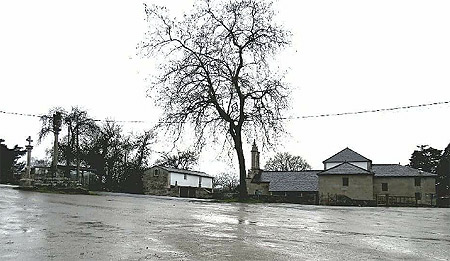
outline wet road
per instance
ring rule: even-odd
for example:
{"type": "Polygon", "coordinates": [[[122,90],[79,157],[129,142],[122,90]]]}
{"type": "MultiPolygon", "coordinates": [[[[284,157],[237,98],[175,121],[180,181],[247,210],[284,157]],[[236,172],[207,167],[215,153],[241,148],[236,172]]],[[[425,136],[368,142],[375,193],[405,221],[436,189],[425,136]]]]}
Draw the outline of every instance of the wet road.
{"type": "Polygon", "coordinates": [[[98,196],[48,194],[15,190],[10,187],[0,185],[0,260],[160,260],[368,260],[396,260],[400,259],[417,260],[450,260],[450,209],[402,208],[364,208],[309,206],[289,204],[227,204],[172,198],[106,193],[98,196]]]}

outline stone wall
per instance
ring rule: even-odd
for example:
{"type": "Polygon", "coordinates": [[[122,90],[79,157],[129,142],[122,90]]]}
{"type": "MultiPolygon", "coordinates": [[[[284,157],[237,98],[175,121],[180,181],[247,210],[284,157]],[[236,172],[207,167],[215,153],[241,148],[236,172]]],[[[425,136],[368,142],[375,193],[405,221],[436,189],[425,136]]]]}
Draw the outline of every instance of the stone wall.
{"type": "Polygon", "coordinates": [[[420,193],[421,197],[417,204],[426,205],[430,205],[436,193],[435,182],[435,177],[420,177],[420,186],[415,186],[415,177],[374,177],[374,195],[385,195],[407,197],[415,197],[416,193],[420,193]],[[382,191],[382,183],[387,183],[387,191],[382,191]]]}
{"type": "Polygon", "coordinates": [[[270,195],[269,190],[269,183],[252,183],[250,178],[246,178],[246,183],[248,195],[255,195],[257,190],[260,195],[270,195]]]}
{"type": "Polygon", "coordinates": [[[319,194],[324,196],[329,195],[343,195],[355,200],[373,200],[373,175],[319,175],[319,194]],[[348,186],[343,186],[343,178],[345,177],[349,179],[348,186]]]}
{"type": "Polygon", "coordinates": [[[170,189],[168,177],[169,173],[165,170],[157,167],[153,167],[143,173],[143,188],[144,194],[159,195],[172,195],[171,189],[170,189]]]}

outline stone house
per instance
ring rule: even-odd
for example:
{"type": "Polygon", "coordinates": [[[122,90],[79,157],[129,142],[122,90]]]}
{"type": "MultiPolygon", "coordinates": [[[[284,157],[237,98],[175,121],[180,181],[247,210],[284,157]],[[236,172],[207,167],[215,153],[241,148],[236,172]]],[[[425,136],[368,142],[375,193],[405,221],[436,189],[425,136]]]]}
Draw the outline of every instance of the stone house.
{"type": "Polygon", "coordinates": [[[272,172],[264,171],[259,168],[259,153],[255,143],[252,149],[252,164],[247,177],[247,187],[249,194],[280,195],[295,197],[301,197],[305,195],[315,195],[319,204],[330,204],[332,200],[338,197],[343,197],[356,202],[362,201],[374,205],[434,205],[436,195],[435,182],[436,175],[398,164],[373,164],[371,160],[348,148],[342,150],[324,161],[324,169],[293,172],[272,172]]]}
{"type": "Polygon", "coordinates": [[[167,196],[184,197],[208,198],[212,197],[213,181],[214,178],[203,172],[179,169],[162,166],[154,166],[143,173],[143,190],[145,195],[146,194],[167,196]]]}

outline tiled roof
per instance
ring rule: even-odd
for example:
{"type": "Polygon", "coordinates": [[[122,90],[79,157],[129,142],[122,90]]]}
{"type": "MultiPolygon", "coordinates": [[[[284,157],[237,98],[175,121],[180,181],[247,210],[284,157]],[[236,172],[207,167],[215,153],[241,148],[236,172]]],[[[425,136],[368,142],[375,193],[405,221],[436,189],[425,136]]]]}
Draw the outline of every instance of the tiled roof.
{"type": "Polygon", "coordinates": [[[403,166],[398,164],[374,164],[373,163],[372,168],[373,173],[374,171],[375,177],[413,177],[426,176],[433,177],[438,175],[418,170],[407,166],[403,166]]]}
{"type": "Polygon", "coordinates": [[[318,174],[321,175],[340,175],[359,174],[372,174],[372,173],[364,169],[347,162],[345,162],[340,164],[329,169],[323,171],[318,174]]]}
{"type": "Polygon", "coordinates": [[[169,172],[184,174],[199,176],[213,178],[213,177],[203,172],[195,171],[180,169],[172,168],[164,166],[155,166],[167,170],[169,172]]]}
{"type": "Polygon", "coordinates": [[[260,178],[260,182],[269,182],[269,191],[273,192],[276,191],[304,191],[302,192],[311,191],[318,191],[318,178],[317,173],[321,171],[313,170],[308,171],[290,172],[274,171],[262,171],[260,178]]]}
{"type": "Polygon", "coordinates": [[[346,148],[329,158],[324,161],[323,162],[323,163],[336,162],[364,162],[371,161],[371,160],[350,149],[351,148],[346,148]]]}

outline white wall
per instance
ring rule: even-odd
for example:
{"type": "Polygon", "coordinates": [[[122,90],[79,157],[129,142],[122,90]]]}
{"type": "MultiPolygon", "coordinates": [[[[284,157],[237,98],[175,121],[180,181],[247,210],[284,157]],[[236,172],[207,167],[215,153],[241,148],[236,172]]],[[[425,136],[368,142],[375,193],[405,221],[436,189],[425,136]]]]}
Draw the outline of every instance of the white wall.
{"type": "MultiPolygon", "coordinates": [[[[368,170],[368,162],[347,162],[353,165],[357,166],[366,170],[368,170]]],[[[342,164],[342,162],[333,162],[331,163],[325,163],[325,170],[329,169],[338,165],[342,164]]]]}
{"type": "MultiPolygon", "coordinates": [[[[169,175],[170,175],[170,185],[175,186],[176,181],[178,186],[181,186],[198,187],[199,185],[199,178],[201,177],[194,175],[186,175],[186,179],[184,179],[184,174],[176,173],[171,172],[169,175]]],[[[204,177],[202,177],[202,187],[207,188],[212,188],[212,178],[204,177]]]]}
{"type": "Polygon", "coordinates": [[[202,187],[207,188],[208,188],[212,189],[213,185],[212,183],[213,179],[211,178],[206,177],[202,177],[202,187]]]}

